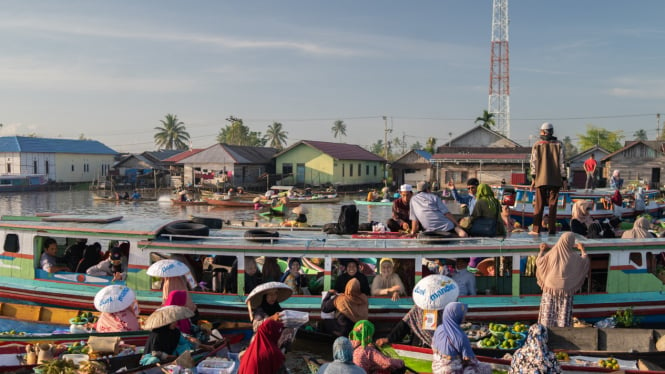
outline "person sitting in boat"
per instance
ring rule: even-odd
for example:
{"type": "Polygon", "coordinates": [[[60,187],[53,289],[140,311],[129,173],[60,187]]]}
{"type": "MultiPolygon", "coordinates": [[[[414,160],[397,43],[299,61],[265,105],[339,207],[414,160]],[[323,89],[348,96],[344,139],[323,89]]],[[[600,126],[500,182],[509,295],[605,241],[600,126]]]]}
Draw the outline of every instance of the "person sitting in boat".
{"type": "Polygon", "coordinates": [[[284,273],[281,277],[279,281],[289,286],[293,290],[293,294],[298,295],[309,294],[309,291],[307,290],[308,282],[306,275],[303,273],[301,271],[302,264],[300,258],[293,258],[289,260],[289,267],[284,273]]]}
{"type": "Polygon", "coordinates": [[[328,333],[338,336],[347,336],[351,331],[355,323],[368,318],[368,313],[369,303],[367,295],[363,294],[360,289],[360,283],[357,278],[352,278],[346,285],[344,293],[338,293],[333,289],[327,293],[322,302],[322,312],[327,313],[335,313],[335,319],[327,319],[323,320],[323,330],[328,333]]]}
{"type": "Polygon", "coordinates": [[[651,225],[648,219],[644,216],[640,216],[634,221],[633,228],[624,232],[621,237],[624,238],[652,238],[656,236],[649,231],[651,225]]]}
{"type": "Polygon", "coordinates": [[[84,252],[87,246],[87,238],[78,238],[75,243],[66,248],[65,252],[64,257],[69,268],[75,270],[83,256],[83,252],[84,252]]]}
{"type": "Polygon", "coordinates": [[[177,290],[185,291],[187,296],[186,301],[184,306],[190,310],[194,313],[194,317],[192,317],[192,321],[196,322],[199,318],[199,313],[196,304],[192,301],[191,296],[188,291],[188,282],[186,281],[184,276],[175,276],[173,277],[167,277],[163,278],[162,291],[162,300],[163,306],[168,301],[169,295],[172,291],[177,290]]]}
{"type": "Polygon", "coordinates": [[[589,235],[589,228],[594,222],[597,223],[590,215],[593,205],[593,201],[589,200],[577,200],[572,207],[572,211],[570,224],[572,232],[585,236],[589,235]]]}
{"type": "Polygon", "coordinates": [[[383,187],[381,191],[381,202],[389,202],[391,201],[390,197],[391,197],[390,193],[390,189],[386,186],[387,187],[383,187]]]}
{"type": "Polygon", "coordinates": [[[476,195],[476,201],[471,212],[472,221],[481,217],[497,220],[495,236],[505,236],[506,232],[505,226],[501,223],[503,222],[500,217],[501,209],[501,204],[498,199],[494,196],[494,193],[489,185],[483,183],[478,185],[476,195]]]}
{"type": "Polygon", "coordinates": [[[142,196],[138,191],[139,190],[134,190],[131,196],[130,197],[131,200],[139,200],[143,197],[142,196]]]}
{"type": "Polygon", "coordinates": [[[553,373],[561,373],[562,371],[559,363],[554,353],[549,348],[547,344],[548,340],[548,329],[540,324],[537,323],[530,326],[524,345],[515,351],[512,358],[509,374],[553,373]]]}
{"type": "Polygon", "coordinates": [[[284,325],[279,319],[279,314],[275,315],[261,324],[246,350],[245,350],[240,359],[238,374],[284,374],[288,372],[284,365],[285,357],[278,344],[284,325]]]}
{"type": "Polygon", "coordinates": [[[476,279],[474,274],[470,273],[467,269],[469,262],[469,258],[456,258],[456,268],[455,272],[452,276],[459,288],[459,296],[465,296],[476,295],[476,279]]]}
{"type": "Polygon", "coordinates": [[[440,197],[430,192],[430,188],[428,182],[420,181],[417,185],[418,193],[411,198],[410,203],[410,217],[412,224],[411,231],[411,235],[416,236],[421,227],[427,238],[432,234],[435,236],[450,236],[455,234],[460,237],[468,237],[466,231],[460,227],[458,222],[442,201],[440,197]]]}
{"type": "Polygon", "coordinates": [[[507,233],[520,230],[518,223],[511,216],[511,207],[508,205],[502,205],[501,219],[504,225],[505,229],[507,233]]]}
{"type": "Polygon", "coordinates": [[[317,372],[317,374],[365,374],[365,370],[354,364],[353,359],[353,352],[354,352],[352,344],[347,337],[340,336],[333,342],[333,361],[322,365],[317,372]]]}
{"type": "Polygon", "coordinates": [[[634,195],[634,203],[633,207],[634,207],[635,214],[640,214],[644,212],[646,208],[646,198],[645,194],[644,189],[643,187],[638,187],[637,190],[634,195]]]}
{"type": "Polygon", "coordinates": [[[334,288],[338,293],[342,293],[346,288],[347,283],[352,279],[356,279],[359,281],[361,292],[367,296],[371,295],[371,290],[368,279],[363,273],[359,271],[359,265],[357,260],[353,259],[349,259],[344,261],[340,261],[344,266],[344,272],[337,277],[334,288]]]}
{"type": "Polygon", "coordinates": [[[296,215],[295,219],[291,220],[284,221],[282,225],[286,227],[308,227],[307,220],[307,214],[306,216],[307,211],[306,207],[302,205],[299,205],[292,210],[292,213],[296,215]]]}
{"type": "Polygon", "coordinates": [[[111,276],[113,281],[126,280],[126,268],[123,267],[123,257],[121,249],[118,247],[112,247],[108,257],[97,264],[87,269],[85,274],[96,276],[111,276]]]}
{"type": "MultiPolygon", "coordinates": [[[[97,302],[98,298],[95,298],[95,307],[100,313],[98,318],[93,327],[98,332],[116,332],[139,331],[140,327],[138,319],[139,313],[139,309],[134,291],[125,287],[123,291],[127,292],[124,296],[123,301],[131,302],[131,305],[119,311],[113,312],[105,312],[101,310],[101,305],[97,302]]],[[[117,297],[115,297],[111,300],[108,301],[111,303],[118,302],[117,297]]],[[[110,287],[119,287],[117,286],[107,286],[110,287]]]]}
{"type": "Polygon", "coordinates": [[[74,272],[81,273],[86,273],[87,269],[99,263],[102,259],[102,248],[100,242],[96,242],[87,246],[83,253],[83,257],[78,264],[74,272]]]}
{"type": "Polygon", "coordinates": [[[386,221],[386,226],[393,232],[398,232],[402,230],[408,233],[411,227],[411,221],[409,217],[409,207],[410,201],[413,195],[412,186],[408,184],[404,184],[400,186],[399,198],[394,200],[392,206],[392,217],[386,221]]]}
{"type": "MultiPolygon", "coordinates": [[[[406,314],[391,330],[387,337],[376,339],[376,346],[381,347],[387,344],[398,343],[402,342],[407,335],[409,335],[410,339],[408,344],[411,345],[425,347],[431,347],[434,330],[425,329],[423,325],[424,317],[424,313],[423,309],[414,304],[410,310],[406,314]]],[[[441,311],[437,311],[437,324],[441,322],[441,311]]]]}
{"type": "Polygon", "coordinates": [[[189,201],[189,199],[187,195],[187,190],[183,188],[179,193],[180,200],[181,202],[185,202],[189,201]]]}
{"type": "Polygon", "coordinates": [[[393,301],[397,301],[400,296],[406,295],[404,285],[399,276],[394,271],[394,261],[390,258],[381,258],[379,265],[379,273],[373,280],[371,288],[371,296],[390,296],[393,301]]]}
{"type": "Polygon", "coordinates": [[[466,204],[468,207],[468,212],[464,213],[463,211],[463,215],[469,215],[474,209],[476,201],[476,194],[477,188],[480,184],[478,178],[469,178],[467,181],[467,195],[460,195],[456,188],[453,180],[449,180],[448,187],[449,188],[453,198],[460,204],[466,204]]]}
{"type": "Polygon", "coordinates": [[[609,182],[611,188],[618,190],[622,189],[623,187],[624,179],[620,177],[620,171],[617,169],[613,171],[613,172],[609,182]]]}
{"type": "Polygon", "coordinates": [[[269,257],[264,257],[264,258],[261,270],[262,274],[263,281],[264,283],[269,282],[279,282],[282,275],[282,272],[278,263],[276,257],[269,257]]]}
{"type": "Polygon", "coordinates": [[[373,337],[375,330],[374,324],[367,320],[360,320],[354,325],[352,330],[348,336],[353,348],[353,362],[368,373],[385,374],[389,374],[404,368],[405,365],[403,360],[389,357],[385,355],[374,346],[373,341],[373,337]]]}
{"type": "MultiPolygon", "coordinates": [[[[196,342],[207,341],[209,337],[207,335],[197,324],[194,324],[190,318],[184,318],[176,321],[177,328],[188,337],[194,337],[196,342]]],[[[182,307],[186,307],[188,292],[181,290],[174,290],[169,293],[168,299],[164,302],[164,306],[169,306],[173,305],[182,307]]]]}
{"type": "Polygon", "coordinates": [[[44,240],[43,251],[40,258],[40,266],[45,272],[52,273],[63,271],[72,271],[67,265],[58,265],[59,259],[57,256],[58,249],[56,240],[52,238],[47,238],[44,240]]]}
{"type": "MultiPolygon", "coordinates": [[[[245,256],[244,287],[244,293],[248,294],[255,288],[262,283],[262,274],[257,265],[255,258],[252,256],[245,256]]],[[[238,269],[237,258],[233,263],[228,279],[227,292],[232,293],[237,293],[237,273],[238,269]]]]}
{"type": "MultiPolygon", "coordinates": [[[[249,295],[246,301],[251,309],[250,318],[253,327],[253,331],[257,332],[261,324],[273,318],[278,318],[283,309],[279,303],[281,300],[285,300],[292,295],[292,291],[278,282],[269,282],[262,285],[249,295]],[[259,299],[261,304],[257,304],[259,299]]],[[[295,338],[297,329],[284,327],[278,342],[278,345],[285,353],[295,338]]]]}
{"type": "Polygon", "coordinates": [[[494,258],[486,258],[479,262],[477,266],[477,271],[476,275],[481,276],[495,276],[496,274],[496,269],[495,262],[494,258]]]}
{"type": "Polygon", "coordinates": [[[453,373],[476,374],[491,374],[492,370],[490,365],[479,362],[476,357],[466,333],[462,330],[460,326],[464,319],[467,309],[467,305],[459,302],[451,302],[445,306],[443,311],[442,322],[436,329],[433,336],[432,343],[433,354],[432,369],[433,373],[453,373]]]}
{"type": "Polygon", "coordinates": [[[538,322],[547,327],[572,327],[573,296],[582,286],[587,276],[590,264],[590,260],[587,255],[583,244],[579,242],[576,245],[575,234],[571,232],[564,232],[549,252],[545,253],[548,248],[547,243],[541,243],[538,255],[536,259],[536,273],[537,283],[541,287],[542,292],[538,322]],[[573,252],[574,247],[580,250],[580,256],[573,252]]]}
{"type": "Polygon", "coordinates": [[[378,193],[375,187],[368,192],[366,199],[366,201],[371,202],[377,202],[381,200],[381,198],[378,193]]]}

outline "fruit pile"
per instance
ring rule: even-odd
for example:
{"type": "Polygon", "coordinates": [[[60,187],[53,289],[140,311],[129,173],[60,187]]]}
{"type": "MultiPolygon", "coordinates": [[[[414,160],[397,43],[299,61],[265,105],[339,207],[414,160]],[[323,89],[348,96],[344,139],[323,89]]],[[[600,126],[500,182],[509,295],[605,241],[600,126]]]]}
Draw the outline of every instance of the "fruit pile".
{"type": "Polygon", "coordinates": [[[555,354],[555,358],[560,361],[571,361],[567,352],[556,352],[555,354]]]}
{"type": "Polygon", "coordinates": [[[615,358],[609,357],[611,358],[606,359],[602,359],[598,361],[598,365],[601,367],[610,369],[615,370],[619,370],[620,366],[615,358]]]}
{"type": "Polygon", "coordinates": [[[510,332],[505,332],[504,335],[503,340],[499,346],[500,348],[505,349],[513,349],[517,348],[521,345],[520,339],[521,341],[522,336],[518,334],[510,332]]]}
{"type": "Polygon", "coordinates": [[[479,341],[479,346],[482,348],[493,348],[499,345],[500,341],[496,336],[492,335],[490,336],[485,338],[479,341]]]}
{"type": "Polygon", "coordinates": [[[26,335],[26,333],[22,331],[18,332],[17,331],[12,329],[13,330],[4,331],[0,331],[0,336],[21,336],[26,335]]]}
{"type": "Polygon", "coordinates": [[[520,322],[515,322],[512,327],[512,331],[520,333],[527,333],[529,328],[530,327],[525,324],[520,322]]]}
{"type": "Polygon", "coordinates": [[[525,339],[526,334],[524,333],[529,330],[529,326],[521,322],[517,322],[512,325],[508,325],[499,323],[489,323],[489,331],[493,334],[490,336],[480,340],[478,345],[483,348],[515,349],[521,347],[525,339]]]}
{"type": "Polygon", "coordinates": [[[75,342],[72,344],[66,346],[62,351],[63,353],[70,354],[88,354],[90,350],[90,346],[86,345],[87,344],[83,341],[79,342],[75,342]]]}

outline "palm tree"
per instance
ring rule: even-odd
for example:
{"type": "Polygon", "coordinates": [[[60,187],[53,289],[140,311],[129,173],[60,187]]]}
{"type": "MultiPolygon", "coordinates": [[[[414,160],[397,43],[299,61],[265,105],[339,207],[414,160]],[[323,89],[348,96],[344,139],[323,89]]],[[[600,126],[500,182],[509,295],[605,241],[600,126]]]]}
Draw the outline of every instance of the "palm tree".
{"type": "Polygon", "coordinates": [[[163,126],[154,128],[158,131],[154,136],[155,144],[161,149],[173,150],[176,149],[187,149],[190,136],[186,131],[185,124],[177,118],[177,115],[167,114],[164,120],[160,120],[163,126]]]}
{"type": "Polygon", "coordinates": [[[268,127],[265,137],[269,144],[269,146],[275,148],[279,150],[283,149],[286,142],[287,136],[287,132],[283,130],[283,125],[278,122],[273,122],[273,124],[268,127]]]}
{"type": "Polygon", "coordinates": [[[633,135],[636,141],[637,140],[641,141],[645,141],[648,139],[646,131],[643,129],[639,129],[641,130],[636,131],[633,135]]]}
{"type": "Polygon", "coordinates": [[[433,137],[429,137],[426,142],[425,150],[430,153],[433,154],[435,151],[436,143],[437,139],[433,137]]]}
{"type": "Polygon", "coordinates": [[[336,120],[333,125],[331,129],[335,138],[339,137],[337,136],[339,135],[346,136],[346,124],[342,121],[344,120],[336,120]]]}
{"type": "Polygon", "coordinates": [[[494,118],[494,114],[493,113],[489,113],[488,110],[484,110],[482,115],[481,117],[477,117],[475,121],[473,122],[476,123],[481,122],[481,125],[486,128],[490,128],[490,126],[492,126],[496,125],[494,118]]]}

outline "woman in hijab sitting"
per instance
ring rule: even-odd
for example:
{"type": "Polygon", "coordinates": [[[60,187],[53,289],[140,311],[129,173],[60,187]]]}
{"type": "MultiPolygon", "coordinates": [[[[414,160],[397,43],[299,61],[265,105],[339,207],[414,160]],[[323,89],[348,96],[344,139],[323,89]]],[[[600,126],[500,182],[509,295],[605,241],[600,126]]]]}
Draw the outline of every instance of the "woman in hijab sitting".
{"type": "Polygon", "coordinates": [[[361,292],[368,296],[372,295],[369,283],[367,278],[364,274],[359,271],[359,265],[357,260],[353,259],[348,259],[345,264],[345,269],[343,273],[337,277],[334,288],[338,293],[344,292],[347,283],[350,279],[355,278],[359,281],[360,285],[361,292]]]}
{"type": "Polygon", "coordinates": [[[293,294],[298,295],[309,294],[306,290],[308,285],[306,276],[301,273],[301,260],[298,258],[292,258],[289,262],[289,267],[284,273],[280,279],[280,282],[287,284],[293,290],[293,294]]]}
{"type": "Polygon", "coordinates": [[[506,228],[501,217],[501,205],[499,201],[495,196],[490,186],[484,183],[478,185],[476,193],[476,202],[471,213],[472,220],[482,217],[493,219],[497,221],[495,236],[505,236],[506,232],[506,228]]]}
{"type": "Polygon", "coordinates": [[[322,312],[327,313],[336,312],[336,318],[331,320],[324,320],[324,329],[336,336],[347,336],[356,322],[368,318],[368,310],[369,304],[367,295],[363,294],[360,290],[360,283],[357,278],[352,278],[347,284],[343,294],[339,294],[334,290],[330,290],[322,302],[322,312]]]}
{"type": "Polygon", "coordinates": [[[589,235],[589,229],[594,222],[590,214],[593,204],[592,200],[577,200],[574,204],[572,208],[571,223],[570,221],[571,230],[572,232],[585,236],[589,235]]]}
{"type": "Polygon", "coordinates": [[[326,363],[321,366],[317,372],[317,374],[364,374],[367,372],[353,363],[353,347],[348,338],[340,336],[333,342],[333,362],[326,363]]]}
{"type": "Polygon", "coordinates": [[[465,332],[461,329],[460,325],[463,321],[467,308],[465,304],[458,302],[450,302],[444,309],[441,325],[435,330],[432,343],[433,353],[432,371],[436,374],[492,374],[491,366],[478,361],[471,347],[470,342],[465,332]]]}
{"type": "Polygon", "coordinates": [[[390,296],[393,301],[397,301],[399,297],[406,295],[404,285],[399,276],[394,271],[394,261],[390,258],[381,258],[379,265],[379,269],[380,273],[375,277],[372,283],[371,292],[372,296],[390,296]]]}
{"type": "MultiPolygon", "coordinates": [[[[124,292],[123,300],[131,301],[131,305],[121,310],[113,312],[105,312],[101,309],[105,308],[101,304],[103,299],[98,300],[98,296],[95,297],[95,307],[100,313],[98,320],[96,322],[94,327],[97,332],[114,332],[139,331],[140,328],[138,320],[139,310],[134,291],[133,291],[125,286],[114,285],[109,287],[124,287],[123,293],[124,292]]],[[[112,297],[117,301],[117,296],[112,297]]]]}
{"type": "Polygon", "coordinates": [[[559,363],[554,354],[547,345],[548,339],[548,329],[542,325],[538,324],[533,324],[529,329],[527,338],[523,346],[516,351],[513,355],[509,374],[553,374],[562,372],[559,363]]]}
{"type": "Polygon", "coordinates": [[[277,314],[272,317],[260,325],[248,347],[242,355],[240,359],[238,374],[281,374],[288,373],[284,365],[285,360],[285,356],[277,345],[284,326],[277,314]]]}
{"type": "Polygon", "coordinates": [[[651,238],[656,237],[652,233],[648,231],[650,227],[650,223],[648,219],[643,216],[639,216],[635,221],[632,229],[624,231],[621,237],[624,238],[651,238]]]}
{"type": "Polygon", "coordinates": [[[539,253],[536,259],[536,276],[538,285],[542,288],[542,292],[538,322],[546,327],[572,327],[573,296],[582,286],[589,271],[590,261],[582,243],[575,243],[575,234],[571,232],[564,232],[549,252],[545,253],[548,247],[546,243],[541,243],[539,253]],[[574,248],[579,249],[580,255],[574,252],[574,248]]]}
{"type": "Polygon", "coordinates": [[[364,320],[360,320],[354,325],[349,337],[354,350],[353,353],[353,362],[368,373],[377,374],[389,374],[394,371],[404,368],[404,360],[391,358],[386,356],[377,349],[372,343],[375,327],[370,321],[364,320]]]}

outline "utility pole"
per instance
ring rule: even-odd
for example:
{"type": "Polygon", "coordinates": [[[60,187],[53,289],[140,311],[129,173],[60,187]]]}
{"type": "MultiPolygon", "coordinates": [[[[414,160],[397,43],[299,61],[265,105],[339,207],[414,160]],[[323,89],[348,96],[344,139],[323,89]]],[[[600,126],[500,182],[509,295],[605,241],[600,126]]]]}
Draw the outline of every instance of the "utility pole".
{"type": "Polygon", "coordinates": [[[384,124],[384,157],[387,161],[388,159],[388,133],[392,132],[392,129],[388,129],[387,122],[387,116],[383,116],[384,124]]]}
{"type": "Polygon", "coordinates": [[[661,140],[660,125],[660,113],[658,113],[656,114],[657,122],[657,131],[656,140],[661,140]]]}

